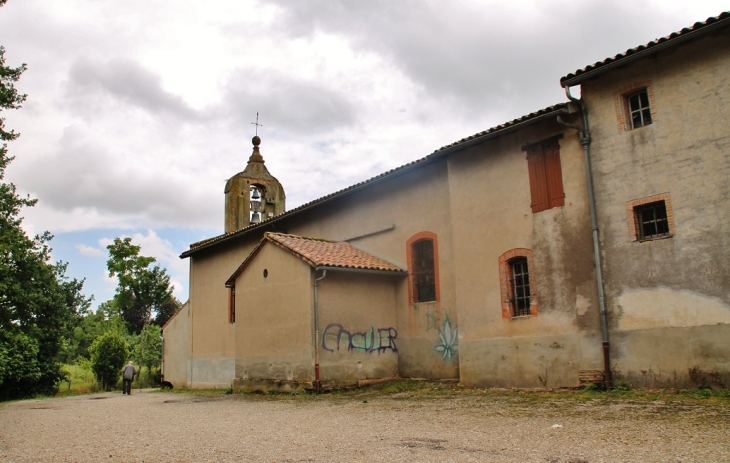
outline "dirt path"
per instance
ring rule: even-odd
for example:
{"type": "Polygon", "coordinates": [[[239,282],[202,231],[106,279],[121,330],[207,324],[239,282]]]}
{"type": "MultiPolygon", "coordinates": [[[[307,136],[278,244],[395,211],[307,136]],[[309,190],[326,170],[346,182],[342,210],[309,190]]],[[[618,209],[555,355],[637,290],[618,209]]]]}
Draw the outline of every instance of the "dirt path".
{"type": "Polygon", "coordinates": [[[116,393],[0,404],[0,462],[58,462],[139,461],[224,462],[242,461],[265,462],[538,462],[547,463],[612,462],[730,462],[730,407],[726,402],[718,404],[663,401],[535,400],[511,396],[472,395],[418,396],[412,394],[378,395],[326,395],[318,397],[288,397],[201,395],[135,391],[131,397],[116,393]]]}

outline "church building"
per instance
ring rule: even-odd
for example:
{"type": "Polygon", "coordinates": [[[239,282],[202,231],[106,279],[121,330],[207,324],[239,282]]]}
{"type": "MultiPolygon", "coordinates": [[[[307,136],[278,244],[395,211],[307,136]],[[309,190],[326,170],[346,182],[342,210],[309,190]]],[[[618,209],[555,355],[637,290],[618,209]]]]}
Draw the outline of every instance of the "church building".
{"type": "Polygon", "coordinates": [[[730,387],[730,118],[730,14],[725,13],[567,75],[560,80],[568,100],[451,143],[420,159],[287,211],[283,186],[268,172],[257,135],[245,169],[229,179],[224,188],[224,234],[192,244],[180,257],[190,260],[190,299],[164,328],[164,379],[176,387],[287,390],[344,387],[397,378],[445,379],[476,387],[576,387],[589,382],[611,385],[622,381],[637,387],[730,387]]]}

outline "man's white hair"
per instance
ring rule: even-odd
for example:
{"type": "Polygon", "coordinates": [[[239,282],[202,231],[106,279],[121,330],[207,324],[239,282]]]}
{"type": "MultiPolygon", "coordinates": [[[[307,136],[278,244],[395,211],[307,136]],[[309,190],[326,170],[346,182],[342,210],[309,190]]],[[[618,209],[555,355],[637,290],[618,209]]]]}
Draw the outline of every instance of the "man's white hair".
{"type": "Polygon", "coordinates": [[[128,363],[129,365],[133,365],[133,361],[129,361],[128,363]]]}

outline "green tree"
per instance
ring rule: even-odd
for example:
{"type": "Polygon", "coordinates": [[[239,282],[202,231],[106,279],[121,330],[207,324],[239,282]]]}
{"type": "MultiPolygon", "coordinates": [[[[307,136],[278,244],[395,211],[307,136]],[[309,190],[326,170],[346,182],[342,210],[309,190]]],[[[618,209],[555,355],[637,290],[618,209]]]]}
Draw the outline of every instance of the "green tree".
{"type": "Polygon", "coordinates": [[[0,331],[0,400],[22,397],[24,392],[22,388],[26,385],[36,383],[42,376],[41,367],[38,360],[39,345],[35,339],[20,332],[10,332],[0,331]]]}
{"type": "Polygon", "coordinates": [[[174,296],[157,308],[157,312],[156,316],[154,320],[154,325],[161,327],[165,325],[169,319],[173,316],[181,309],[182,303],[174,296]]]}
{"type": "Polygon", "coordinates": [[[104,390],[108,390],[118,382],[121,370],[125,363],[129,354],[129,347],[125,339],[118,333],[111,330],[96,338],[89,348],[91,355],[91,366],[97,380],[104,390]]]}
{"type": "Polygon", "coordinates": [[[158,313],[167,310],[165,304],[174,300],[170,278],[166,270],[158,265],[151,266],[157,260],[153,257],[139,256],[140,247],[133,244],[131,238],[127,237],[123,239],[115,238],[114,243],[108,246],[109,254],[107,265],[110,277],[117,277],[118,284],[114,298],[114,302],[119,308],[122,317],[125,321],[131,333],[139,335],[146,324],[152,322],[152,312],[158,313]]]}
{"type": "Polygon", "coordinates": [[[147,367],[148,382],[150,378],[149,375],[156,369],[160,368],[162,340],[160,327],[156,325],[146,325],[138,337],[138,341],[134,347],[134,358],[143,366],[147,367]]]}
{"type": "MultiPolygon", "coordinates": [[[[20,196],[15,185],[4,181],[6,168],[13,159],[7,155],[7,146],[4,142],[0,148],[0,334],[0,349],[4,373],[0,387],[0,397],[9,398],[54,393],[57,384],[63,377],[59,362],[63,340],[73,319],[88,309],[90,301],[81,294],[83,282],[65,277],[66,263],[51,264],[49,242],[53,236],[48,231],[31,239],[22,228],[21,211],[23,207],[32,207],[37,200],[20,196]]],[[[26,69],[25,65],[14,68],[5,65],[4,48],[0,47],[0,109],[18,109],[27,96],[18,93],[15,84],[26,69]]],[[[0,142],[16,139],[20,134],[4,129],[4,119],[0,118],[0,142]]]]}

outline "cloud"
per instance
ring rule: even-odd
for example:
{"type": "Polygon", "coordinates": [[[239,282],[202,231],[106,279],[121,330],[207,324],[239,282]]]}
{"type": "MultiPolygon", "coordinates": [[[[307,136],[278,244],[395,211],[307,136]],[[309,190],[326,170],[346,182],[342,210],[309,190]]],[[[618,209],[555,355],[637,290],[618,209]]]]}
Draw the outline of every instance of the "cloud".
{"type": "Polygon", "coordinates": [[[95,248],[87,245],[81,244],[77,244],[75,247],[82,255],[90,257],[102,257],[106,256],[106,252],[98,248],[95,248]]]}
{"type": "Polygon", "coordinates": [[[254,114],[264,110],[266,118],[264,125],[282,133],[302,134],[325,133],[340,127],[354,125],[357,121],[357,111],[350,98],[333,86],[320,82],[315,82],[291,76],[282,75],[275,71],[266,73],[239,69],[232,74],[224,88],[223,103],[218,111],[220,120],[225,120],[237,127],[248,127],[254,114]],[[266,82],[264,90],[256,82],[266,82]]]}
{"type": "Polygon", "coordinates": [[[79,113],[85,113],[92,105],[94,112],[108,111],[108,105],[110,101],[139,108],[153,114],[171,115],[182,120],[198,120],[198,114],[186,104],[183,98],[164,90],[161,78],[131,59],[118,57],[105,62],[91,60],[83,56],[72,64],[69,70],[65,94],[66,101],[79,113]]]}
{"type": "Polygon", "coordinates": [[[469,117],[486,112],[499,113],[510,119],[565,99],[558,83],[560,77],[581,67],[672,31],[664,28],[669,19],[683,17],[677,12],[663,12],[654,6],[627,1],[605,2],[596,0],[575,3],[567,0],[555,2],[480,2],[454,1],[448,8],[438,1],[400,1],[376,0],[369,2],[314,0],[291,2],[284,0],[268,0],[280,8],[281,35],[295,38],[310,37],[324,32],[345,36],[356,50],[368,50],[388,58],[392,64],[422,88],[422,96],[439,100],[444,111],[455,117],[469,117]]]}
{"type": "Polygon", "coordinates": [[[23,163],[20,173],[24,177],[23,188],[41,199],[41,204],[70,215],[66,218],[58,217],[64,230],[73,229],[74,223],[67,220],[72,217],[102,218],[108,215],[116,215],[132,224],[138,219],[161,226],[170,225],[186,225],[207,223],[214,214],[206,207],[216,200],[208,196],[196,184],[191,184],[188,179],[175,176],[178,166],[171,165],[166,171],[164,163],[157,159],[147,160],[134,159],[123,152],[112,152],[113,146],[107,146],[87,133],[86,128],[79,126],[70,126],[65,132],[54,152],[23,163]]]}

